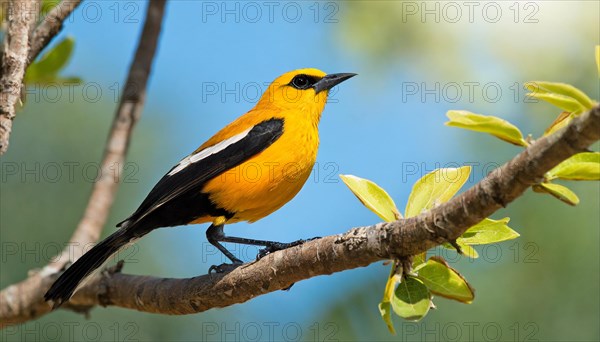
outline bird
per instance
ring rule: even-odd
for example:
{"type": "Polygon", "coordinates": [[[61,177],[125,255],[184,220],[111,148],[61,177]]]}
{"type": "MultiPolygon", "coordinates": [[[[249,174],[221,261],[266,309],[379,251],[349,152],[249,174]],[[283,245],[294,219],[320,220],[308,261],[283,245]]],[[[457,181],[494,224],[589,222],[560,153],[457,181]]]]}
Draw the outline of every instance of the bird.
{"type": "MultiPolygon", "coordinates": [[[[135,212],[117,225],[119,229],[89,250],[67,268],[51,286],[44,296],[45,300],[53,303],[54,309],[69,300],[80,284],[116,252],[157,228],[206,223],[211,223],[206,232],[207,240],[235,264],[243,263],[220,243],[225,242],[264,246],[258,257],[306,242],[302,240],[286,243],[242,238],[224,235],[224,225],[244,221],[252,223],[274,212],[292,199],[301,189],[309,176],[316,161],[319,142],[318,125],[330,91],[336,85],[356,75],[355,73],[341,73],[327,74],[311,67],[287,72],[277,78],[270,84],[252,109],[226,126],[174,166],[154,186],[135,212]]],[[[220,271],[219,267],[212,266],[210,270],[220,271]]]]}

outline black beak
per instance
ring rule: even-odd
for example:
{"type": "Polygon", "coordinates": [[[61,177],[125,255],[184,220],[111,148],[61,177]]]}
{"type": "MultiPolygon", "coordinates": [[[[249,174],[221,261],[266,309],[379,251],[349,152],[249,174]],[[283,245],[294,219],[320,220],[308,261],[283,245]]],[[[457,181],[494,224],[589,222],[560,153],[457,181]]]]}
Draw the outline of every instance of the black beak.
{"type": "Polygon", "coordinates": [[[352,77],[358,75],[354,73],[338,73],[336,74],[329,74],[325,76],[320,80],[313,85],[314,90],[317,94],[322,91],[331,89],[338,84],[352,77]]]}

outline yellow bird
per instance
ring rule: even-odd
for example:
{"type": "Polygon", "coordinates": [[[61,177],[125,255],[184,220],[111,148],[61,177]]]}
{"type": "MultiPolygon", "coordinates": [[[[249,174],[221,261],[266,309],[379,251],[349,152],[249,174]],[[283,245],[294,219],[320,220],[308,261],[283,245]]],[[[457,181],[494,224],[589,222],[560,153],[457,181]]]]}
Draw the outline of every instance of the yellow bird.
{"type": "Polygon", "coordinates": [[[265,246],[258,256],[303,243],[303,239],[290,244],[225,236],[223,229],[225,224],[243,221],[254,222],[272,213],[289,201],[297,194],[309,176],[316,160],[319,142],[318,125],[331,88],[356,75],[352,73],[326,74],[320,70],[309,68],[288,72],[274,80],[262,96],[254,108],[225,127],[171,169],[154,187],[136,211],[128,218],[117,225],[120,229],[102,241],[76,261],[58,278],[45,295],[45,300],[53,302],[56,308],[69,299],[82,281],[121,248],[157,228],[208,222],[212,223],[206,233],[208,241],[217,248],[234,263],[242,263],[219,242],[229,242],[265,246]]]}

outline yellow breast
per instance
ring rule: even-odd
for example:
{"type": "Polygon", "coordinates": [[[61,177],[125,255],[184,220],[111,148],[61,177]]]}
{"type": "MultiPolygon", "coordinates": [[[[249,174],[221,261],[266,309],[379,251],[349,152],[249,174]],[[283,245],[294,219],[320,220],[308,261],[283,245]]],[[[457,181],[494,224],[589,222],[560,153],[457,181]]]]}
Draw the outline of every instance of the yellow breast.
{"type": "Polygon", "coordinates": [[[319,142],[317,127],[309,120],[305,120],[293,115],[281,115],[284,120],[284,132],[278,140],[262,152],[236,167],[225,172],[207,183],[202,192],[210,194],[210,199],[224,209],[236,214],[228,223],[243,221],[254,222],[268,215],[278,209],[293,198],[300,190],[308,178],[315,163],[319,142]]]}

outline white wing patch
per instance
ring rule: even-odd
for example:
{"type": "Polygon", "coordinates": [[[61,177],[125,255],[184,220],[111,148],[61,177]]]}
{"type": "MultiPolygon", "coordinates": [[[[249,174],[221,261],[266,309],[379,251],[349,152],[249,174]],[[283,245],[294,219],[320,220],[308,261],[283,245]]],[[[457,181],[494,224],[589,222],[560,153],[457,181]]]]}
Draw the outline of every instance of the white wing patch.
{"type": "Polygon", "coordinates": [[[202,160],[207,157],[223,150],[229,146],[241,140],[246,137],[253,127],[252,127],[234,136],[220,142],[212,146],[206,148],[192,155],[188,156],[182,160],[180,162],[175,168],[168,173],[168,176],[171,176],[179,172],[184,169],[188,166],[192,164],[202,160]]]}

